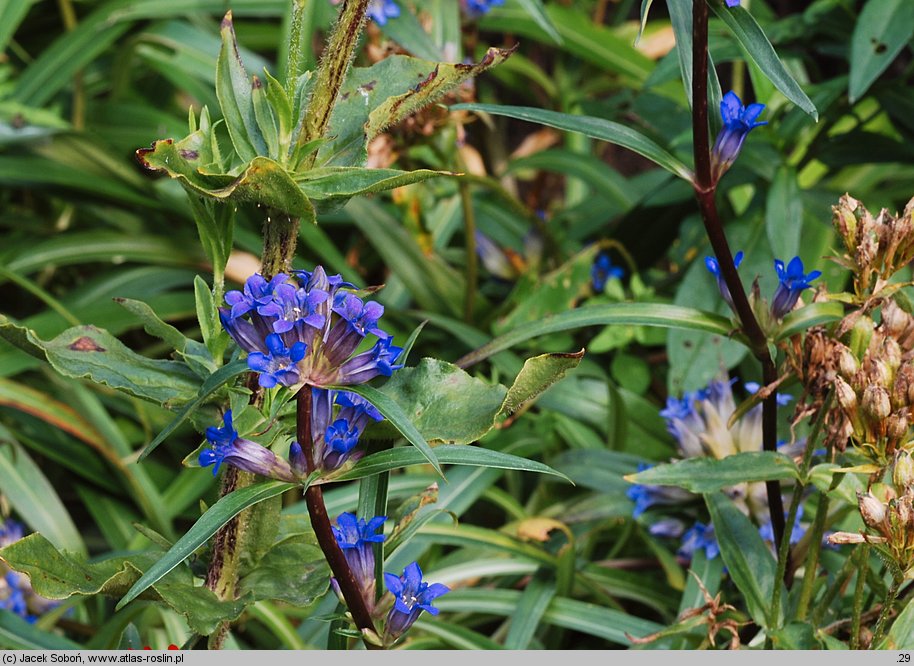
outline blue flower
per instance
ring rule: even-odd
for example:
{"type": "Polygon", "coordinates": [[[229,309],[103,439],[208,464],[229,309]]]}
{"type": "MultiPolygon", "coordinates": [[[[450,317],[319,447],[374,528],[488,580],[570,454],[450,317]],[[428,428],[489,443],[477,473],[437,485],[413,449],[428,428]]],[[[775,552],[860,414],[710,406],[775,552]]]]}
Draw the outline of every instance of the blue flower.
{"type": "Polygon", "coordinates": [[[244,471],[293,483],[297,478],[288,462],[278,457],[271,451],[258,443],[239,437],[233,426],[232,410],[226,410],[223,419],[223,427],[207,427],[206,437],[211,447],[202,450],[198,456],[198,461],[202,468],[214,465],[213,474],[215,476],[223,462],[244,471]]]}
{"type": "Polygon", "coordinates": [[[340,515],[337,520],[338,527],[333,527],[333,533],[362,591],[363,597],[370,609],[374,604],[375,598],[375,557],[373,544],[382,543],[385,539],[384,533],[376,534],[377,530],[382,527],[386,520],[386,516],[377,516],[368,521],[357,518],[354,514],[346,512],[340,515]]]}
{"type": "Polygon", "coordinates": [[[272,302],[261,307],[258,312],[263,316],[276,317],[272,324],[273,332],[278,333],[285,333],[298,326],[308,325],[313,328],[318,329],[324,327],[326,316],[317,310],[320,305],[329,299],[329,293],[319,289],[307,290],[303,288],[297,289],[290,284],[280,284],[275,288],[272,302]]]}
{"type": "Polygon", "coordinates": [[[0,523],[0,548],[7,546],[23,538],[24,536],[24,528],[22,524],[12,519],[8,519],[0,523]]]}
{"type": "Polygon", "coordinates": [[[371,349],[355,356],[344,364],[340,369],[339,378],[339,383],[349,385],[364,383],[380,375],[391,376],[394,371],[403,367],[403,364],[395,364],[403,349],[392,345],[392,338],[388,337],[377,341],[371,349]]]}
{"type": "Polygon", "coordinates": [[[592,265],[591,271],[592,285],[595,292],[599,293],[603,292],[606,282],[611,278],[615,278],[620,279],[624,277],[624,270],[620,267],[613,265],[609,255],[605,253],[600,253],[592,265]]]}
{"type": "Polygon", "coordinates": [[[371,403],[356,394],[342,391],[336,392],[314,388],[312,392],[311,430],[313,444],[314,468],[333,471],[360,454],[353,452],[361,435],[371,421],[379,421],[384,418],[371,403]],[[338,407],[335,416],[334,402],[338,407]]]}
{"type": "Polygon", "coordinates": [[[387,23],[388,18],[395,18],[400,16],[400,7],[392,0],[371,0],[368,6],[367,11],[368,16],[379,25],[383,25],[387,23]]]}
{"type": "Polygon", "coordinates": [[[735,7],[740,5],[740,0],[726,0],[726,5],[731,8],[735,7]]]}
{"type": "Polygon", "coordinates": [[[767,124],[767,121],[755,122],[765,108],[764,104],[755,103],[745,107],[738,96],[730,90],[723,98],[720,105],[723,127],[716,140],[712,150],[711,161],[712,180],[715,184],[729,168],[738,156],[744,141],[749,132],[756,127],[767,124]]]}
{"type": "Polygon", "coordinates": [[[279,384],[286,386],[292,386],[299,382],[299,374],[295,365],[304,358],[307,347],[304,342],[296,342],[291,349],[286,348],[282,338],[277,334],[273,333],[266,336],[265,343],[269,353],[254,352],[249,354],[247,358],[248,367],[252,370],[259,373],[258,383],[265,388],[271,388],[279,384]]]}
{"type": "Polygon", "coordinates": [[[354,288],[339,275],[328,276],[319,265],[312,271],[293,271],[294,281],[283,273],[268,281],[258,274],[246,280],[244,292],[232,291],[225,298],[231,308],[219,308],[220,319],[229,336],[247,353],[248,367],[260,374],[259,384],[267,389],[280,385],[297,389],[304,385],[323,387],[331,385],[363,383],[379,375],[388,376],[400,366],[394,363],[401,349],[390,345],[389,335],[378,326],[385,307],[373,301],[364,302],[354,294],[342,290],[354,288]],[[353,358],[353,354],[369,333],[387,342],[353,358]]]}
{"type": "Polygon", "coordinates": [[[391,639],[397,639],[410,628],[423,610],[432,615],[437,615],[439,610],[432,605],[432,601],[450,591],[448,587],[439,583],[430,585],[422,580],[422,572],[417,562],[413,562],[405,567],[402,577],[385,572],[384,577],[386,586],[395,599],[394,605],[388,615],[385,630],[385,635],[391,639]]]}
{"type": "Polygon", "coordinates": [[[256,273],[247,279],[242,292],[235,290],[230,291],[225,294],[225,300],[231,307],[230,315],[233,320],[240,317],[252,310],[258,310],[272,301],[274,291],[277,286],[287,281],[288,275],[281,273],[277,274],[269,281],[256,273]]]}
{"type": "MultiPolygon", "coordinates": [[[[708,271],[716,278],[719,290],[722,297],[731,309],[735,309],[732,298],[721,271],[720,266],[716,258],[710,256],[705,258],[705,264],[708,271]]],[[[733,259],[734,263],[734,267],[738,269],[744,257],[744,253],[739,250],[733,259]]]]}
{"type": "Polygon", "coordinates": [[[492,7],[501,6],[504,4],[504,0],[461,0],[464,10],[470,15],[476,17],[486,14],[492,7]]]}
{"type": "MultiPolygon", "coordinates": [[[[793,396],[786,394],[776,393],[776,401],[778,406],[786,406],[793,400],[793,396]]],[[[748,393],[755,395],[761,387],[759,383],[755,382],[745,382],[744,387],[748,393]]]]}
{"type": "Polygon", "coordinates": [[[696,551],[700,550],[704,550],[706,558],[709,560],[716,558],[720,552],[719,546],[716,538],[713,525],[705,525],[701,522],[697,522],[683,535],[681,544],[677,554],[686,559],[691,559],[696,551]]]}
{"type": "Polygon", "coordinates": [[[5,609],[29,621],[34,621],[34,618],[29,614],[26,593],[31,591],[29,586],[27,580],[23,582],[22,577],[16,572],[8,571],[0,582],[0,609],[5,609]]]}
{"type": "Polygon", "coordinates": [[[779,280],[779,284],[774,295],[771,306],[771,313],[774,318],[780,319],[793,309],[797,302],[802,291],[811,287],[810,283],[821,275],[821,271],[815,271],[805,274],[802,260],[798,256],[793,258],[785,268],[784,262],[776,258],[774,265],[779,280]]]}

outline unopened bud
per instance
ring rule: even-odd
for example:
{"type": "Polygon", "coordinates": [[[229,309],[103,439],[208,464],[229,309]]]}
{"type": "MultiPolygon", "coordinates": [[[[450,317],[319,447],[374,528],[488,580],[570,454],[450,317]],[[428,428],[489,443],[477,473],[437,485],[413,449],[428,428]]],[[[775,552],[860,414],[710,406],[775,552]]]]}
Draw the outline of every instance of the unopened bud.
{"type": "Polygon", "coordinates": [[[864,494],[857,492],[859,510],[866,525],[877,530],[884,524],[886,516],[886,506],[870,493],[864,494]]]}
{"type": "Polygon", "coordinates": [[[862,408],[865,415],[873,420],[879,420],[886,419],[891,412],[891,407],[889,395],[887,390],[881,386],[871,385],[865,388],[862,401],[862,408]]]}
{"type": "Polygon", "coordinates": [[[900,490],[906,490],[914,486],[914,460],[908,452],[898,452],[894,461],[893,478],[893,482],[896,488],[900,490]]]}
{"type": "Polygon", "coordinates": [[[841,344],[837,349],[838,355],[839,369],[843,378],[850,380],[858,371],[860,366],[858,361],[850,349],[841,344]]]}
{"type": "Polygon", "coordinates": [[[899,527],[904,528],[911,524],[914,519],[914,508],[912,508],[910,496],[905,496],[896,501],[893,505],[896,523],[899,527]]]}

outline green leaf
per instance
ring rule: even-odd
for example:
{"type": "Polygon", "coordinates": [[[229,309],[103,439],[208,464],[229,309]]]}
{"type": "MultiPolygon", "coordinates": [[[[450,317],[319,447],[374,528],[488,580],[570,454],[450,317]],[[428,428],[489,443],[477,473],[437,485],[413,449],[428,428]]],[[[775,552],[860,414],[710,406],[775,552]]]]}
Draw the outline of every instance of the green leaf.
{"type": "Polygon", "coordinates": [[[805,332],[810,328],[840,320],[844,315],[844,306],[838,301],[812,303],[792,312],[785,316],[775,336],[776,341],[784,340],[794,335],[805,332]]]}
{"type": "Polygon", "coordinates": [[[80,645],[54,633],[39,628],[10,611],[0,609],[0,648],[19,650],[77,650],[84,647],[80,645]]]}
{"type": "Polygon", "coordinates": [[[534,400],[551,386],[563,378],[568,371],[578,366],[584,355],[584,349],[576,353],[561,353],[545,354],[527,359],[509,390],[499,411],[497,418],[506,418],[510,416],[526,404],[534,400]]]}
{"type": "MultiPolygon", "coordinates": [[[[731,578],[744,597],[750,615],[760,627],[768,627],[768,610],[773,596],[775,585],[783,585],[782,581],[776,581],[776,561],[759,534],[758,530],[730,499],[721,493],[705,494],[705,500],[709,510],[720,549],[731,578]]],[[[781,598],[783,603],[786,599],[786,592],[782,591],[781,598]]]]}
{"type": "Polygon", "coordinates": [[[184,535],[135,582],[117,604],[116,609],[119,610],[169,573],[201,546],[221,527],[243,510],[259,502],[281,494],[287,490],[297,487],[296,484],[272,481],[257,484],[236,490],[223,497],[205,512],[184,535]]]}
{"type": "Polygon", "coordinates": [[[691,182],[693,175],[688,167],[659,145],[645,136],[625,125],[597,117],[569,114],[537,108],[474,103],[453,105],[451,110],[470,110],[519,119],[581,134],[627,148],[650,160],[679,177],[691,182]]]}
{"type": "Polygon", "coordinates": [[[396,42],[406,50],[417,57],[431,61],[438,61],[445,58],[413,12],[400,4],[401,10],[400,15],[394,20],[390,20],[378,27],[384,35],[396,42]]]}
{"type": "Polygon", "coordinates": [[[803,217],[803,204],[800,194],[796,171],[792,167],[782,166],[777,172],[768,193],[766,205],[766,217],[765,224],[770,246],[776,258],[781,258],[786,262],[799,254],[803,217]]]}
{"type": "Polygon", "coordinates": [[[555,581],[542,574],[531,578],[521,596],[517,613],[512,617],[508,634],[504,642],[504,648],[515,650],[523,650],[528,648],[544,614],[556,593],[555,581]]]}
{"type": "Polygon", "coordinates": [[[494,339],[482,347],[464,356],[455,363],[460,367],[468,367],[527,340],[544,335],[591,326],[615,324],[636,324],[701,331],[726,336],[732,334],[732,323],[722,316],[694,309],[671,305],[647,303],[619,303],[586,306],[560,314],[549,316],[538,322],[524,325],[494,339]]]}
{"type": "Polygon", "coordinates": [[[191,193],[208,197],[218,201],[242,201],[256,203],[284,214],[312,222],[315,218],[313,206],[283,166],[274,160],[263,156],[254,157],[244,168],[240,175],[236,176],[225,173],[212,173],[201,170],[206,166],[204,149],[205,137],[201,130],[177,142],[167,139],[154,142],[151,148],[138,150],[137,157],[141,164],[149,170],[164,172],[176,179],[191,193]]]}
{"type": "Polygon", "coordinates": [[[243,577],[239,584],[242,594],[248,592],[257,600],[279,600],[301,607],[309,605],[327,590],[331,575],[326,559],[312,537],[302,535],[284,540],[272,547],[258,564],[255,569],[243,577]]]}
{"type": "MultiPolygon", "coordinates": [[[[631,645],[629,636],[640,637],[657,632],[664,627],[658,624],[627,613],[580,601],[558,597],[553,599],[543,616],[545,623],[598,637],[620,645],[631,645]]],[[[521,592],[512,590],[461,589],[452,592],[435,601],[435,605],[444,611],[494,614],[509,617],[516,613],[521,599],[521,592]]]]}
{"type": "Polygon", "coordinates": [[[7,0],[0,5],[0,52],[5,52],[8,44],[22,20],[25,18],[30,8],[37,0],[7,0]]]}
{"type": "MultiPolygon", "coordinates": [[[[502,452],[474,446],[458,445],[440,445],[432,449],[440,464],[464,465],[535,472],[556,476],[569,481],[565,475],[544,464],[502,452]]],[[[430,464],[422,452],[410,447],[399,447],[370,455],[360,460],[351,469],[332,477],[333,481],[351,480],[383,472],[410,466],[430,464]]]]}
{"type": "MultiPolygon", "coordinates": [[[[92,563],[87,563],[59,551],[41,535],[36,533],[28,536],[0,550],[0,558],[13,569],[27,574],[36,593],[50,599],[65,599],[75,594],[119,596],[161,555],[161,551],[147,551],[126,557],[115,557],[92,563]]],[[[210,589],[194,586],[189,569],[173,573],[167,580],[159,580],[142,598],[163,602],[186,617],[192,630],[202,634],[211,633],[221,622],[237,619],[250,599],[220,601],[210,589]]]]}
{"type": "Polygon", "coordinates": [[[669,485],[681,487],[695,493],[706,493],[747,482],[775,480],[796,480],[800,478],[799,470],[791,458],[781,453],[763,451],[738,453],[719,459],[707,457],[690,458],[667,464],[660,464],[644,471],[625,477],[629,482],[646,485],[669,485]]]}
{"type": "Polygon", "coordinates": [[[195,398],[184,406],[175,419],[170,422],[143,450],[138,460],[142,461],[163,442],[220,388],[236,377],[248,371],[247,362],[241,358],[233,362],[221,367],[213,373],[204,381],[195,398]]]}
{"type": "Polygon", "coordinates": [[[251,92],[251,96],[254,114],[260,133],[263,137],[266,144],[266,154],[280,161],[285,160],[285,155],[280,155],[279,131],[276,116],[267,98],[267,92],[259,78],[254,75],[251,92]]]}
{"type": "Polygon", "coordinates": [[[368,68],[353,68],[340,91],[340,96],[333,110],[327,135],[332,138],[319,149],[317,165],[362,166],[366,162],[366,144],[386,128],[399,122],[421,108],[430,104],[465,81],[504,61],[514,51],[491,48],[479,63],[469,65],[432,62],[406,56],[393,55],[368,68]]]}
{"type": "Polygon", "coordinates": [[[240,56],[232,20],[232,14],[230,10],[222,20],[220,29],[222,40],[222,45],[217,62],[216,75],[216,92],[229,134],[238,156],[245,162],[249,162],[259,155],[268,155],[266,143],[258,125],[252,98],[252,85],[240,56]]]}
{"type": "Polygon", "coordinates": [[[438,637],[451,648],[465,650],[502,650],[503,646],[484,635],[472,629],[464,627],[458,624],[435,621],[427,621],[419,619],[415,624],[416,628],[424,632],[438,637]]]}
{"type": "Polygon", "coordinates": [[[79,532],[53,486],[25,450],[16,444],[0,442],[0,486],[6,499],[12,507],[32,530],[45,534],[57,547],[77,554],[86,555],[87,550],[79,532]]]}
{"type": "Polygon", "coordinates": [[[755,63],[781,93],[811,116],[814,120],[818,121],[818,113],[815,106],[784,66],[762,29],[750,13],[740,6],[728,8],[719,3],[711,2],[710,6],[721,20],[725,23],[755,63]]]}
{"type": "Polygon", "coordinates": [[[642,0],[640,11],[640,18],[638,35],[635,40],[636,45],[640,40],[644,32],[648,18],[649,13],[653,0],[642,0]]]}
{"type": "Polygon", "coordinates": [[[563,39],[545,10],[545,8],[541,0],[518,0],[519,4],[544,32],[560,47],[563,43],[563,39]]]}
{"type": "Polygon", "coordinates": [[[848,84],[849,99],[852,104],[861,98],[909,42],[914,34],[914,4],[906,0],[868,0],[855,23],[850,48],[850,74],[848,84]]]}
{"type": "Polygon", "coordinates": [[[355,196],[386,191],[409,184],[441,176],[456,176],[451,172],[422,169],[411,171],[391,169],[353,167],[325,167],[309,170],[295,177],[296,182],[306,197],[317,202],[343,203],[355,196]]]}

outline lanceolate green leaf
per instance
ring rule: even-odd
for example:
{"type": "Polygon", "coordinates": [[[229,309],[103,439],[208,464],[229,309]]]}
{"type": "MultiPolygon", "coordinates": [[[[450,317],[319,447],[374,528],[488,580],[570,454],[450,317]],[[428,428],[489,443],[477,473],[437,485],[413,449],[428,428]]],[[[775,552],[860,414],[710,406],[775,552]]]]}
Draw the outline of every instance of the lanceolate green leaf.
{"type": "Polygon", "coordinates": [[[87,551],[79,531],[74,524],[68,512],[51,483],[24,448],[9,442],[0,443],[0,483],[5,497],[13,508],[33,530],[45,534],[58,548],[85,555],[87,551]]]}
{"type": "Polygon", "coordinates": [[[455,110],[461,109],[477,111],[519,119],[581,134],[625,147],[645,157],[683,179],[691,182],[692,174],[689,168],[657,143],[626,125],[595,117],[569,114],[543,109],[487,104],[460,104],[450,107],[455,110]]]}
{"type": "Polygon", "coordinates": [[[0,612],[0,648],[22,650],[80,650],[83,646],[68,639],[51,632],[42,630],[11,612],[0,612]]]}
{"type": "MultiPolygon", "coordinates": [[[[433,449],[438,462],[444,464],[465,465],[535,472],[556,476],[568,480],[566,476],[544,464],[516,456],[475,446],[457,445],[439,445],[433,449]]],[[[387,471],[410,466],[426,464],[429,462],[421,452],[411,447],[391,449],[367,456],[358,462],[354,467],[333,479],[337,481],[356,479],[387,471]]]]}
{"type": "Polygon", "coordinates": [[[840,320],[844,315],[844,307],[841,303],[833,301],[814,303],[810,304],[788,314],[783,320],[781,326],[776,335],[776,340],[782,340],[803,332],[814,326],[818,326],[840,320]]]}
{"type": "Polygon", "coordinates": [[[370,194],[389,190],[394,188],[440,176],[456,176],[451,172],[422,169],[411,171],[354,167],[326,167],[313,169],[296,176],[295,180],[303,194],[314,201],[343,202],[357,195],[370,194]]]}
{"type": "Polygon", "coordinates": [[[626,476],[627,481],[644,485],[669,485],[681,487],[696,493],[712,492],[722,488],[748,482],[800,479],[799,470],[791,458],[783,454],[774,452],[760,451],[739,453],[718,459],[708,457],[690,458],[672,463],[658,465],[639,473],[626,476]]]}
{"type": "MultiPolygon", "coordinates": [[[[723,559],[731,577],[746,601],[749,613],[760,627],[767,627],[767,612],[772,599],[775,585],[783,585],[782,581],[776,581],[776,561],[759,534],[758,530],[726,495],[716,492],[705,497],[723,559]]],[[[781,600],[786,600],[786,593],[782,593],[781,600]]]]}
{"type": "Polygon", "coordinates": [[[728,8],[717,2],[709,2],[711,7],[717,15],[729,28],[751,58],[770,80],[778,90],[817,121],[818,113],[815,106],[783,64],[762,29],[750,13],[741,7],[728,8]]]}
{"type": "MultiPolygon", "coordinates": [[[[466,368],[524,341],[547,334],[590,326],[617,324],[639,324],[701,331],[728,336],[734,331],[730,321],[719,315],[689,308],[662,304],[640,303],[621,303],[615,304],[586,306],[557,315],[547,316],[543,320],[521,326],[501,336],[458,360],[456,365],[466,368]]],[[[742,340],[738,335],[735,339],[742,340]]]]}
{"type": "MultiPolygon", "coordinates": [[[[295,484],[272,481],[268,481],[236,490],[223,497],[205,512],[182,537],[159,559],[132,586],[118,603],[116,609],[120,609],[133,600],[179,565],[201,546],[220,528],[244,509],[296,487],[295,484]]],[[[310,484],[306,482],[303,488],[310,484]]]]}
{"type": "Polygon", "coordinates": [[[850,57],[849,97],[852,104],[862,97],[879,76],[895,59],[899,53],[910,41],[914,33],[914,4],[908,0],[868,0],[855,23],[851,44],[850,57]]]}
{"type": "Polygon", "coordinates": [[[239,156],[244,162],[248,162],[258,155],[267,155],[267,147],[258,125],[252,99],[252,84],[242,63],[232,22],[232,14],[230,10],[224,18],[221,25],[222,47],[217,61],[216,78],[216,91],[224,119],[234,146],[239,156]]]}
{"type": "Polygon", "coordinates": [[[543,29],[556,44],[563,45],[563,39],[545,10],[542,0],[518,0],[519,4],[536,23],[539,27],[543,29]]]}

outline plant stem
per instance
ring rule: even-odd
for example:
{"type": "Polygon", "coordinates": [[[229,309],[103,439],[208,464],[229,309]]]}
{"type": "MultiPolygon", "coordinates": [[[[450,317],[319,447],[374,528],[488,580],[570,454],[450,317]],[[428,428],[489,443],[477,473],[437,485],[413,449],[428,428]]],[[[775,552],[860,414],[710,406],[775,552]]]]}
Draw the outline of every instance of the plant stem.
{"type": "Polygon", "coordinates": [[[459,186],[463,212],[465,239],[466,287],[464,305],[464,320],[472,323],[474,302],[476,297],[478,262],[476,252],[476,241],[475,237],[476,227],[475,214],[469,185],[461,181],[459,186]]]}
{"type": "MultiPolygon", "coordinates": [[[[313,92],[310,99],[300,134],[297,139],[297,145],[302,146],[324,135],[346,74],[353,57],[365,19],[369,0],[344,0],[338,20],[326,45],[312,88],[313,92]]],[[[313,153],[304,160],[301,168],[306,169],[312,167],[317,153],[313,153]]]]}
{"type": "Polygon", "coordinates": [[[875,649],[878,644],[881,640],[885,631],[887,622],[901,586],[902,579],[893,574],[893,580],[891,586],[887,591],[885,600],[874,629],[870,649],[875,649]]]}
{"type": "MultiPolygon", "coordinates": [[[[742,328],[749,340],[753,352],[762,365],[763,380],[767,386],[777,380],[777,371],[768,349],[767,339],[754,314],[734,263],[732,254],[719,217],[715,201],[716,183],[712,180],[708,117],[708,8],[705,0],[693,0],[693,70],[692,74],[693,130],[695,173],[694,185],[703,223],[742,328]]],[[[767,481],[766,485],[770,516],[777,550],[782,542],[784,530],[784,512],[779,481],[767,481]]],[[[777,433],[777,395],[773,393],[763,401],[763,451],[776,451],[777,433]]]]}
{"type": "Polygon", "coordinates": [[[299,226],[299,219],[269,209],[263,227],[263,235],[264,241],[261,274],[268,279],[279,273],[288,272],[291,268],[295,253],[299,226]]]}
{"type": "MultiPolygon", "coordinates": [[[[356,625],[360,630],[376,632],[370,612],[362,595],[361,589],[346,559],[335,538],[323,498],[321,486],[314,485],[305,490],[305,498],[312,525],[320,547],[326,558],[356,625]]],[[[314,471],[314,447],[311,430],[312,395],[310,386],[305,386],[297,393],[297,438],[305,455],[308,475],[314,471]]],[[[382,649],[366,639],[365,644],[368,649],[382,649]]]]}

